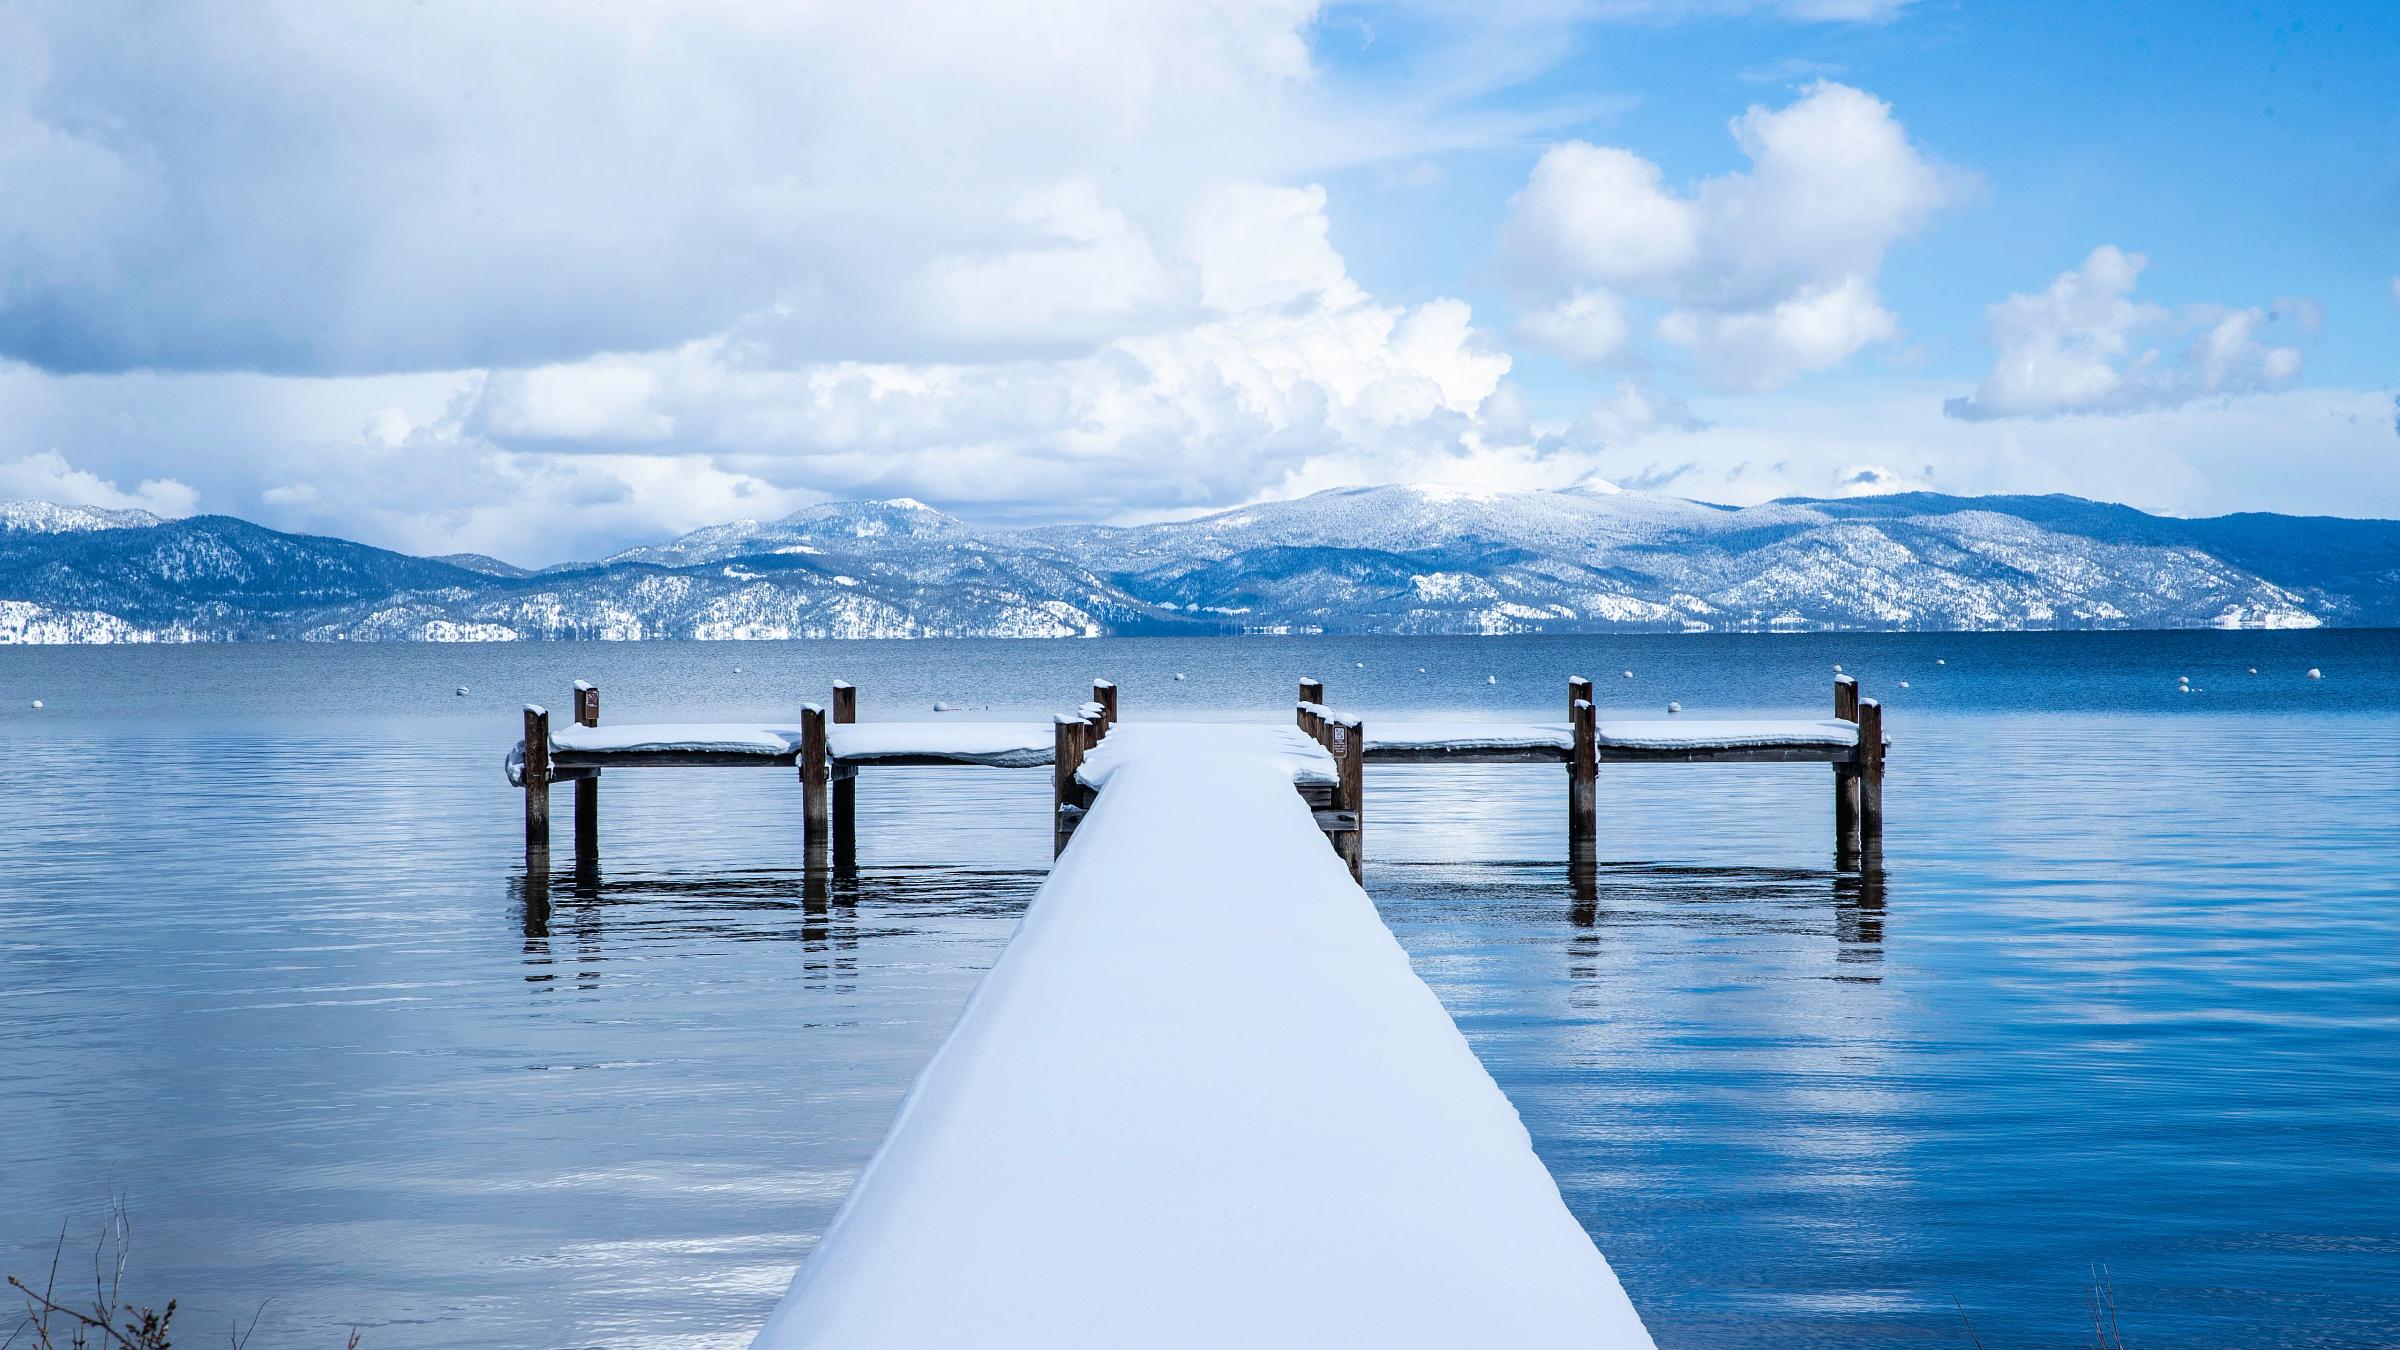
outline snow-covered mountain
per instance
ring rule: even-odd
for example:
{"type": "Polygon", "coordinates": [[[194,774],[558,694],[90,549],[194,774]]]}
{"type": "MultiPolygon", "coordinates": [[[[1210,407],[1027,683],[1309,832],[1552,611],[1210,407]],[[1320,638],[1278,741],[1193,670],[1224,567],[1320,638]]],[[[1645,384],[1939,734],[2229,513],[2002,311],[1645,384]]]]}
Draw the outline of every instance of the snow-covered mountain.
{"type": "Polygon", "coordinates": [[[225,640],[452,640],[1096,635],[1122,632],[1345,631],[1456,633],[1630,629],[2277,627],[2400,623],[2400,523],[2254,515],[2183,521],[2068,497],[1960,498],[1919,494],[1727,508],[1602,486],[1547,493],[1398,486],[1338,490],[1153,526],[982,530],[914,500],[826,504],[773,521],[734,521],[588,563],[530,571],[476,555],[419,559],[336,539],[283,534],[225,516],[177,520],[32,503],[0,503],[0,643],[225,640]]]}

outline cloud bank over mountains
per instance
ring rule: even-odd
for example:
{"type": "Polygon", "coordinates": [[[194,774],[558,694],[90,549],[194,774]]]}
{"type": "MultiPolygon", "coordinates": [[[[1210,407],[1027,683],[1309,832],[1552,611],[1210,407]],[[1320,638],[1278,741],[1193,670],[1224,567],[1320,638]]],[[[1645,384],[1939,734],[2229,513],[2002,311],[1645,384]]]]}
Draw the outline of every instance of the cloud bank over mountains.
{"type": "MultiPolygon", "coordinates": [[[[1531,488],[1613,477],[1731,501],[1919,483],[1951,491],[2074,488],[2196,510],[2241,480],[2170,474],[2149,494],[2071,479],[2081,448],[2030,425],[2105,417],[2195,464],[2191,410],[2209,402],[2297,399],[2313,307],[2149,303],[2133,296],[2143,256],[2106,246],[2051,285],[1991,306],[1992,368],[1979,385],[1908,369],[1918,321],[1887,298],[1887,262],[1989,198],[1969,159],[1913,134],[1896,104],[1838,77],[1714,104],[1740,165],[1704,175],[1610,141],[1607,91],[1524,95],[1568,50],[1619,23],[1657,32],[1689,19],[1802,31],[1907,21],[1901,0],[1662,3],[1456,13],[1276,0],[763,8],[595,3],[359,10],[283,0],[210,13],[90,0],[0,10],[0,44],[24,57],[0,84],[0,494],[183,514],[205,507],[426,553],[473,549],[536,563],[834,498],[912,495],[991,521],[1155,518],[1360,482],[1453,481],[1531,488]],[[1396,272],[1386,255],[1416,224],[1349,205],[1365,172],[1410,185],[1419,211],[1498,178],[1489,221],[1451,264],[1396,272]],[[1811,381],[1849,383],[1849,431],[1821,435],[1811,381]]],[[[2308,419],[2308,454],[2356,458],[2368,435],[2349,414],[2308,419]]]]}

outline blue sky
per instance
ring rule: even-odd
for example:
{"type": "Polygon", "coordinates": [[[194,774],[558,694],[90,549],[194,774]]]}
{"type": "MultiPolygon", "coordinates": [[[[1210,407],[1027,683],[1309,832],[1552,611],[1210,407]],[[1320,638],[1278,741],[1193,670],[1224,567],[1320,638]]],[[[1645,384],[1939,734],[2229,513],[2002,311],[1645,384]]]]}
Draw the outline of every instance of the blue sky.
{"type": "Polygon", "coordinates": [[[897,4],[793,11],[724,5],[326,8],[293,0],[224,13],[99,3],[11,5],[0,27],[0,495],[222,512],[422,551],[474,549],[539,563],[834,497],[912,495],[991,522],[1171,516],[1351,482],[1423,479],[1529,487],[1602,481],[1721,501],[1888,490],[2075,492],[2188,515],[2247,509],[2400,516],[2400,7],[1933,3],[1929,0],[1617,0],[1529,5],[897,4]]]}

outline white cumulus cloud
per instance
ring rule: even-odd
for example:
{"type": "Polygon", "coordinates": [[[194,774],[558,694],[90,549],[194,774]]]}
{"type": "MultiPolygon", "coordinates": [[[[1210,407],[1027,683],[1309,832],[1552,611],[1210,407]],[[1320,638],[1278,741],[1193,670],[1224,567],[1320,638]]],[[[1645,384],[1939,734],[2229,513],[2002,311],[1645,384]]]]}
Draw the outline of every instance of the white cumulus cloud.
{"type": "Polygon", "coordinates": [[[2014,294],[1988,310],[1989,341],[1996,350],[1994,364],[1972,395],[1947,400],[1944,411],[1964,420],[2085,413],[2114,414],[2177,406],[2206,398],[2274,390],[2295,381],[2303,362],[2300,349],[2282,340],[2283,334],[2311,335],[2321,322],[2313,303],[2287,300],[2272,308],[2196,305],[2173,309],[2134,298],[2134,290],[2148,262],[2146,256],[2103,244],[2040,292],[2014,294]]]}
{"type": "Polygon", "coordinates": [[[1662,309],[1653,328],[1659,338],[1692,354],[1702,374],[1721,387],[1761,391],[1840,364],[1860,349],[1898,336],[1898,322],[1882,305],[1875,285],[1886,251],[1960,196],[1966,181],[1917,149],[1886,103],[1853,87],[1820,80],[1785,108],[1751,107],[1729,125],[1751,167],[1678,192],[1656,164],[1623,149],[1571,142],[1548,149],[1512,201],[1500,248],[1502,267],[1532,309],[1518,330],[1526,342],[1585,363],[1630,354],[1629,323],[1615,334],[1604,319],[1634,300],[1662,309]]]}
{"type": "Polygon", "coordinates": [[[130,492],[91,471],[76,468],[56,451],[45,451],[0,464],[0,499],[23,499],[107,509],[143,509],[165,517],[189,516],[197,510],[198,495],[194,488],[170,478],[145,479],[130,492]]]}

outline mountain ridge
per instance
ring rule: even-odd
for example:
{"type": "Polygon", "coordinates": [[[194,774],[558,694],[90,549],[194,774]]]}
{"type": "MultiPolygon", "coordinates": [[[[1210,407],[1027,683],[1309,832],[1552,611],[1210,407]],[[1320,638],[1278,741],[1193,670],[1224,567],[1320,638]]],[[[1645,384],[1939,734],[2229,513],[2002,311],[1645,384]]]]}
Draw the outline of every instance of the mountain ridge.
{"type": "Polygon", "coordinates": [[[1595,484],[1557,491],[1399,485],[1344,488],[1149,525],[984,529],[910,498],[818,504],[773,520],[735,520],[583,562],[531,570],[473,553],[420,558],[329,536],[289,534],[225,515],[178,518],[41,503],[0,503],[0,642],[309,641],[996,636],[1325,631],[1447,633],[1722,630],[2370,626],[2400,623],[2400,522],[2242,513],[2191,521],[2065,495],[1964,497],[1922,492],[1725,506],[1595,484]]]}

